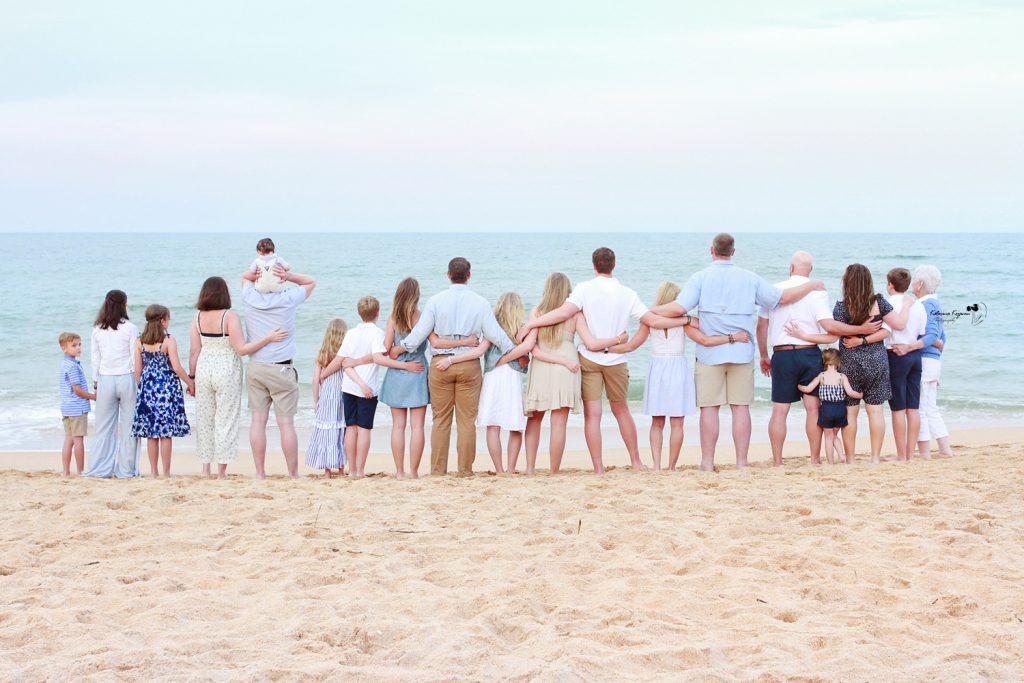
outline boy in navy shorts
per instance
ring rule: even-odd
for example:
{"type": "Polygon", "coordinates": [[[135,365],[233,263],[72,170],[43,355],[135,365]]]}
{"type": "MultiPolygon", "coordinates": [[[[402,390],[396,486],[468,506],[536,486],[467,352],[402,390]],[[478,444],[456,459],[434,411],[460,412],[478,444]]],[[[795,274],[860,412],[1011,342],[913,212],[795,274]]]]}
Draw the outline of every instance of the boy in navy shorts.
{"type": "MultiPolygon", "coordinates": [[[[349,476],[357,478],[364,476],[364,469],[370,445],[370,440],[378,398],[378,364],[368,363],[345,369],[342,384],[342,397],[346,427],[345,448],[351,459],[349,476]]],[[[379,301],[370,295],[359,300],[356,310],[363,322],[347,333],[336,356],[344,358],[359,359],[366,356],[385,353],[385,333],[376,323],[379,316],[379,301]]]]}

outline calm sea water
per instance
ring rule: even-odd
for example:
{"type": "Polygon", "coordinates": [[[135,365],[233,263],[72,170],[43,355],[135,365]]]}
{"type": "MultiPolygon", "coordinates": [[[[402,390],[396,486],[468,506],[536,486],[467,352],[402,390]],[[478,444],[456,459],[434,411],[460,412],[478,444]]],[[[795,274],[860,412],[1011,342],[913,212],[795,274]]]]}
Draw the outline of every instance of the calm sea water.
{"type": "MultiPolygon", "coordinates": [[[[187,360],[188,326],[195,314],[192,307],[203,279],[221,274],[234,286],[253,257],[258,234],[8,234],[8,277],[13,289],[0,313],[0,423],[0,450],[51,448],[59,431],[58,371],[61,356],[56,337],[63,330],[77,331],[86,343],[82,359],[90,373],[88,336],[105,291],[117,287],[128,292],[131,318],[141,325],[145,306],[156,301],[172,309],[171,331],[186,340],[181,346],[183,363],[187,360]]],[[[279,253],[298,271],[313,274],[319,283],[313,297],[299,309],[297,365],[304,383],[298,422],[308,424],[312,406],[309,378],[326,322],[335,316],[356,324],[355,301],[370,293],[381,300],[385,320],[396,283],[407,274],[418,278],[425,298],[446,287],[447,259],[462,254],[473,263],[472,287],[492,301],[507,289],[519,292],[529,308],[539,300],[545,275],[554,270],[564,271],[575,283],[591,277],[590,254],[598,245],[614,248],[618,257],[617,276],[649,303],[662,280],[683,281],[707,263],[711,233],[655,234],[635,233],[596,234],[274,234],[279,253]]],[[[786,279],[790,254],[797,249],[809,250],[815,258],[814,276],[825,280],[832,301],[840,296],[840,277],[847,263],[858,261],[872,268],[877,290],[884,292],[884,275],[891,267],[933,264],[941,269],[944,279],[940,292],[944,310],[964,312],[976,303],[986,317],[964,315],[946,327],[949,340],[944,356],[941,403],[949,416],[977,421],[1022,422],[1024,374],[1020,361],[1024,307],[1021,302],[1024,236],[964,234],[789,234],[738,234],[736,262],[773,282],[786,279]]],[[[645,347],[631,357],[631,399],[639,402],[648,354],[645,347]]],[[[755,421],[762,420],[769,406],[769,381],[758,375],[755,421]]]]}

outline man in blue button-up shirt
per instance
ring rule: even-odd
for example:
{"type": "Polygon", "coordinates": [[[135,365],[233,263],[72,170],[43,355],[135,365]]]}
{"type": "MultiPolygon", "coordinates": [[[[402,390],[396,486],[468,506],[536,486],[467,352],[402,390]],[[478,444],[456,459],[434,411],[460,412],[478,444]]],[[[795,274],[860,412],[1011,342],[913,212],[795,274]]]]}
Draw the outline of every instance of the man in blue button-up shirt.
{"type": "MultiPolygon", "coordinates": [[[[457,423],[457,447],[459,475],[471,476],[476,452],[476,420],[482,377],[480,362],[456,363],[444,371],[437,369],[437,363],[443,355],[459,354],[472,349],[468,346],[448,349],[432,349],[431,365],[428,376],[432,413],[431,446],[431,475],[446,475],[453,413],[457,423]]],[[[446,339],[455,340],[472,337],[485,338],[505,355],[516,346],[498,323],[487,300],[469,289],[470,264],[465,258],[457,257],[449,261],[448,276],[452,284],[449,289],[431,297],[413,329],[391,351],[392,357],[415,350],[433,332],[446,339]]]]}
{"type": "Polygon", "coordinates": [[[750,340],[711,347],[698,345],[696,351],[695,381],[698,405],[701,409],[700,432],[702,458],[701,470],[714,470],[714,455],[719,433],[719,412],[722,405],[729,404],[732,414],[732,428],[737,467],[746,467],[751,431],[749,405],[753,401],[755,317],[758,305],[769,311],[780,305],[797,301],[812,291],[825,289],[822,281],[813,281],[781,291],[756,274],[734,265],[731,259],[735,251],[734,238],[725,232],[715,236],[710,249],[712,264],[690,277],[676,301],[653,309],[658,315],[679,316],[698,307],[701,331],[708,335],[731,336],[741,331],[747,331],[750,340]]]}

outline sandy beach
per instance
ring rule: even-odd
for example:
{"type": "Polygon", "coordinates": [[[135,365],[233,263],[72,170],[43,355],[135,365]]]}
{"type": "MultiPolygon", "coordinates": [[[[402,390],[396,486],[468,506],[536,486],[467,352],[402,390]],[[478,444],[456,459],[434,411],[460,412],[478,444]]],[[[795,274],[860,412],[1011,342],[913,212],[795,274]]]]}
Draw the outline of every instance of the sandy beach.
{"type": "MultiPolygon", "coordinates": [[[[1019,680],[1024,673],[1024,518],[1022,511],[1024,432],[1011,428],[955,437],[955,458],[816,469],[795,456],[775,470],[762,461],[743,473],[724,465],[720,474],[699,474],[688,453],[684,472],[638,474],[618,467],[602,478],[577,470],[560,476],[447,478],[400,482],[382,475],[355,482],[310,476],[256,482],[241,474],[220,482],[184,475],[166,481],[63,480],[51,472],[4,469],[0,474],[3,501],[0,627],[0,669],[8,680],[80,679],[111,680],[638,680],[675,678],[709,680],[1019,680]]],[[[0,468],[14,468],[31,455],[0,455],[0,468]]]]}

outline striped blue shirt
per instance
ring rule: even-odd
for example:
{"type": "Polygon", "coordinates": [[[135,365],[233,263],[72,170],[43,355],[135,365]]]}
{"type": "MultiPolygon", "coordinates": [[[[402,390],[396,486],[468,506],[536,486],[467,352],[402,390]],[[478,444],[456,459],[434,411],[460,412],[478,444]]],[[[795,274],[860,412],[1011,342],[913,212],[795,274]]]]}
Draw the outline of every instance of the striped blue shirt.
{"type": "Polygon", "coordinates": [[[62,361],[60,381],[61,410],[63,416],[73,417],[87,414],[90,409],[90,401],[75,394],[72,387],[78,384],[84,391],[88,391],[88,385],[85,373],[80,362],[75,358],[65,355],[62,361]]]}

